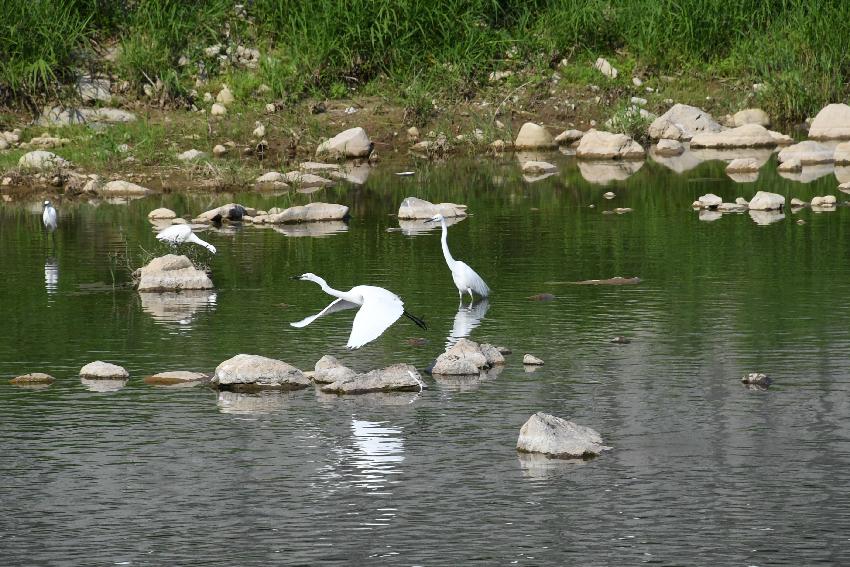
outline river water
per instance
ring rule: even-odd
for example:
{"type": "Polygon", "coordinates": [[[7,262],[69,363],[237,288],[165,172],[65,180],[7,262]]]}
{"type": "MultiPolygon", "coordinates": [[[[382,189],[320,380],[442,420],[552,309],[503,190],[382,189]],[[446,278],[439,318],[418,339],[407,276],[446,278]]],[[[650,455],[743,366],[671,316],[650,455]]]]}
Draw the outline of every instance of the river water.
{"type": "Polygon", "coordinates": [[[762,189],[808,200],[815,195],[836,194],[836,172],[781,178],[771,157],[757,182],[737,183],[725,175],[722,161],[679,167],[681,174],[650,160],[634,173],[619,166],[589,166],[555,154],[560,173],[535,183],[522,179],[516,159],[385,163],[374,169],[364,185],[343,184],[308,194],[169,194],[129,201],[83,202],[57,199],[61,222],[54,246],[40,224],[40,196],[8,196],[0,208],[0,476],[0,562],[4,565],[634,565],[837,565],[850,563],[850,325],[850,207],[822,213],[807,209],[766,220],[743,213],[708,221],[689,206],[708,191],[730,201],[762,189]],[[178,369],[212,372],[218,363],[240,352],[279,358],[307,370],[326,353],[361,371],[405,361],[424,369],[454,339],[466,335],[514,349],[503,369],[477,379],[433,379],[422,393],[336,397],[309,390],[257,396],[145,385],[143,376],[178,369]],[[231,200],[264,209],[318,200],[350,205],[351,222],[307,233],[246,226],[199,232],[219,249],[209,262],[216,291],[193,295],[144,295],[125,288],[131,266],[150,253],[163,253],[146,213],[162,205],[189,216],[231,200]],[[392,289],[430,326],[425,332],[403,318],[374,342],[355,352],[344,349],[354,311],[333,314],[299,330],[288,325],[322,309],[331,300],[313,284],[289,279],[311,270],[339,289],[367,283],[392,289]],[[471,215],[448,229],[451,251],[478,271],[494,291],[488,302],[461,309],[435,231],[401,230],[394,215],[405,196],[466,203],[471,215]],[[537,410],[595,428],[613,449],[590,461],[558,461],[516,454],[518,428],[537,410]],[[79,367],[98,359],[122,364],[132,374],[127,384],[80,382],[79,367]],[[57,377],[47,389],[10,386],[7,379],[34,370],[57,377]],[[767,372],[776,382],[767,390],[749,390],[739,380],[750,371],[767,372]],[[641,277],[638,285],[578,286],[567,282],[615,277],[641,277]],[[547,362],[534,372],[520,364],[526,351],[547,362]],[[542,293],[555,296],[548,302],[528,299],[542,293]],[[632,342],[611,344],[619,334],[632,342]]]}

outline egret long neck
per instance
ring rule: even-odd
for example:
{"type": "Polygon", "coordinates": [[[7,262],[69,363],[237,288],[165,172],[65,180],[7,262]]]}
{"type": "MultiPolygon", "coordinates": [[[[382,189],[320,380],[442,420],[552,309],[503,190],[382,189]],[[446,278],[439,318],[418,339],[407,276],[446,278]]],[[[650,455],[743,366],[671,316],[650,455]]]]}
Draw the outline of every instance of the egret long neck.
{"type": "Polygon", "coordinates": [[[362,299],[354,294],[347,292],[343,292],[332,288],[321,278],[317,277],[314,281],[318,284],[324,292],[330,295],[358,305],[362,304],[362,299]]]}
{"type": "Polygon", "coordinates": [[[441,219],[442,234],[441,239],[442,249],[446,262],[450,266],[455,262],[449,250],[447,242],[447,225],[444,219],[441,219]]]}

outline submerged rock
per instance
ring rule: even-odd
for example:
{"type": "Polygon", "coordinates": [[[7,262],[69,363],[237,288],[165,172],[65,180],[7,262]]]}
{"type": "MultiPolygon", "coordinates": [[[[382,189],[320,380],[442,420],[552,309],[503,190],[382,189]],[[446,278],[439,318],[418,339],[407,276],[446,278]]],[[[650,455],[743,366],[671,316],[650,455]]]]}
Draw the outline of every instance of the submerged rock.
{"type": "Polygon", "coordinates": [[[641,159],[646,155],[643,147],[625,134],[613,133],[591,129],[584,134],[576,150],[576,157],[590,159],[641,159]]]}
{"type": "Polygon", "coordinates": [[[356,127],[344,131],[319,145],[316,152],[317,156],[327,156],[333,159],[367,157],[372,151],[373,145],[364,129],[360,127],[356,127]]]}
{"type": "Polygon", "coordinates": [[[414,366],[407,364],[397,364],[381,369],[373,370],[364,374],[356,374],[355,376],[345,377],[321,387],[321,391],[325,393],[348,394],[361,394],[377,392],[406,391],[418,391],[426,388],[418,372],[414,366]]]}
{"type": "Polygon", "coordinates": [[[44,373],[34,372],[15,377],[9,380],[9,384],[21,385],[44,384],[52,384],[56,379],[52,376],[44,373]]]}
{"type": "Polygon", "coordinates": [[[850,106],[842,103],[834,103],[826,106],[818,113],[812,122],[808,134],[810,138],[817,139],[846,139],[850,138],[850,106]]]}
{"type": "Polygon", "coordinates": [[[531,354],[526,353],[523,357],[523,365],[535,365],[537,366],[544,365],[544,361],[537,357],[531,354]]]}
{"type": "Polygon", "coordinates": [[[114,364],[101,361],[94,361],[83,366],[79,372],[79,376],[86,379],[125,380],[129,378],[129,374],[127,370],[120,366],[114,364]]]}
{"type": "Polygon", "coordinates": [[[521,428],[517,442],[517,450],[522,452],[535,453],[541,453],[552,458],[588,458],[596,456],[611,447],[605,446],[599,433],[592,429],[542,412],[538,412],[529,418],[521,428]]]}
{"type": "Polygon", "coordinates": [[[504,358],[497,348],[492,345],[486,344],[481,345],[466,338],[461,338],[438,357],[432,369],[432,374],[445,375],[475,375],[495,365],[504,364],[504,358]]]}
{"type": "Polygon", "coordinates": [[[428,219],[438,214],[448,218],[455,217],[464,217],[467,215],[466,210],[466,205],[450,203],[442,203],[434,204],[428,201],[414,197],[409,197],[404,199],[399,208],[398,215],[398,219],[428,219]]]}
{"type": "Polygon", "coordinates": [[[159,385],[164,386],[198,384],[207,381],[210,377],[206,374],[197,372],[185,371],[166,371],[150,376],[144,377],[144,382],[151,385],[159,385]]]}
{"type": "Polygon", "coordinates": [[[205,271],[197,269],[187,257],[182,255],[168,254],[154,259],[145,266],[137,270],[133,275],[139,278],[138,288],[139,292],[152,291],[172,291],[212,289],[214,285],[205,271]]]}
{"type": "Polygon", "coordinates": [[[211,384],[221,389],[242,390],[271,389],[297,389],[307,387],[311,382],[300,370],[285,362],[257,355],[239,354],[219,364],[212,379],[211,384]]]}

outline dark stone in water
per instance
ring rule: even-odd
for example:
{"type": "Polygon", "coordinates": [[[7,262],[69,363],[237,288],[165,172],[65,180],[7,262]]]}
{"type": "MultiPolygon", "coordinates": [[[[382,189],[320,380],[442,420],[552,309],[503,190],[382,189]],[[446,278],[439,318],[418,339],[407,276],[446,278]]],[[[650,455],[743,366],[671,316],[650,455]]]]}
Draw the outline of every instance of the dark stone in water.
{"type": "Polygon", "coordinates": [[[749,373],[741,378],[742,383],[749,385],[753,385],[762,387],[766,388],[772,384],[772,379],[765,374],[761,373],[749,373]]]}
{"type": "Polygon", "coordinates": [[[557,298],[555,295],[548,293],[541,293],[543,294],[538,294],[530,296],[527,299],[534,301],[551,301],[557,298]]]}
{"type": "Polygon", "coordinates": [[[406,341],[409,345],[413,346],[422,347],[428,345],[428,340],[424,338],[418,337],[413,337],[415,338],[410,338],[406,341]]]}
{"type": "Polygon", "coordinates": [[[610,341],[611,343],[618,344],[628,344],[632,341],[631,340],[624,336],[614,336],[610,341]]]}

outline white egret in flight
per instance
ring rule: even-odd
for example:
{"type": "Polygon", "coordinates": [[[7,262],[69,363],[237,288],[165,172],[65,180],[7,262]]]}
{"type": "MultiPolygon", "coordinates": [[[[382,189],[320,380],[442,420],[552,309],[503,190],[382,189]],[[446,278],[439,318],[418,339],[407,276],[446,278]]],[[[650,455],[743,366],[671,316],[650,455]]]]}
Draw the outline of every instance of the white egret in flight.
{"type": "Polygon", "coordinates": [[[441,239],[442,249],[446,262],[451,272],[453,280],[459,292],[459,298],[462,303],[463,294],[468,292],[472,301],[474,300],[473,293],[483,298],[489,295],[490,289],[481,277],[467,264],[452,257],[447,244],[447,225],[445,219],[442,215],[438,214],[425,222],[440,222],[442,229],[442,235],[441,239]]]}
{"type": "Polygon", "coordinates": [[[190,226],[186,224],[179,224],[170,226],[159,232],[156,237],[158,240],[170,243],[176,245],[188,242],[194,243],[204,247],[214,254],[216,253],[216,248],[211,244],[201,239],[194,234],[190,226]]]}
{"type": "Polygon", "coordinates": [[[58,226],[58,218],[57,211],[49,200],[45,200],[43,203],[42,221],[49,234],[52,234],[55,244],[55,231],[58,226]]]}
{"type": "Polygon", "coordinates": [[[291,323],[292,327],[300,328],[305,327],[321,316],[347,309],[360,307],[354,319],[347,347],[351,349],[356,349],[376,339],[388,328],[403,315],[424,329],[428,329],[423,320],[410,314],[404,309],[402,300],[395,294],[381,287],[365,285],[356,286],[345,292],[330,288],[324,279],[312,273],[306,273],[299,276],[294,276],[293,279],[311,281],[318,284],[326,293],[337,298],[321,311],[298,322],[291,323]]]}

